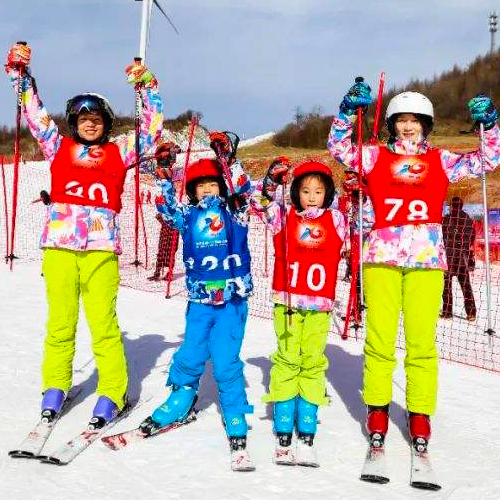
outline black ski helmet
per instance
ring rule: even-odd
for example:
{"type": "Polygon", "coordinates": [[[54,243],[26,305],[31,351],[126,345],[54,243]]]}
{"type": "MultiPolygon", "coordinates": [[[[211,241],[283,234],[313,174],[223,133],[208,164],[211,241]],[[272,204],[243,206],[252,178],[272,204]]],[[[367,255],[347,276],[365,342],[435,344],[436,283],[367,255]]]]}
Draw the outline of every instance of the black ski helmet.
{"type": "Polygon", "coordinates": [[[67,101],[66,110],[66,120],[70,128],[73,138],[79,142],[86,142],[78,135],[77,128],[77,118],[80,113],[85,112],[96,112],[101,114],[104,122],[104,129],[102,137],[97,142],[104,143],[108,141],[115,117],[108,100],[101,95],[96,93],[83,93],[75,96],[67,101]]]}

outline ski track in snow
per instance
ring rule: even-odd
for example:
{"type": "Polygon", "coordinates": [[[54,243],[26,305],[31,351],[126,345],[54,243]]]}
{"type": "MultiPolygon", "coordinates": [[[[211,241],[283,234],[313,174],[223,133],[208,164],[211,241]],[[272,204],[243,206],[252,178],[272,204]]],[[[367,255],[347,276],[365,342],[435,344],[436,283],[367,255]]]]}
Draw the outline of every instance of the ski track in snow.
{"type": "MultiPolygon", "coordinates": [[[[249,401],[255,405],[255,414],[249,417],[250,427],[248,448],[258,470],[252,473],[230,472],[229,450],[218,412],[216,390],[209,363],[201,384],[198,407],[205,409],[198,422],[117,452],[110,451],[97,441],[69,466],[58,467],[27,460],[13,460],[7,456],[8,450],[16,447],[38,418],[40,398],[40,370],[46,313],[45,292],[39,264],[16,261],[14,272],[9,272],[7,266],[0,267],[1,324],[0,329],[0,396],[2,403],[0,454],[0,498],[11,500],[30,498],[38,500],[139,498],[146,499],[278,499],[297,500],[313,496],[318,499],[464,499],[468,498],[497,499],[500,491],[500,406],[498,374],[446,362],[440,363],[440,393],[430,450],[434,468],[443,487],[439,493],[413,490],[409,485],[410,455],[405,428],[402,358],[405,353],[398,350],[399,364],[396,371],[390,429],[387,439],[387,453],[391,482],[386,485],[372,485],[358,480],[367,444],[362,430],[365,410],[360,398],[362,359],[362,344],[331,337],[326,350],[331,364],[326,377],[333,405],[320,409],[320,423],[316,441],[321,468],[277,467],[272,462],[274,439],[272,433],[271,408],[259,403],[269,379],[269,356],[276,345],[271,321],[249,317],[242,353],[245,362],[249,401]]],[[[154,397],[113,429],[113,433],[135,426],[165,398],[167,392],[164,387],[171,357],[182,339],[185,303],[182,299],[165,300],[162,295],[120,288],[118,310],[129,362],[131,396],[154,397]]],[[[61,418],[47,444],[46,451],[51,451],[78,432],[88,420],[95,401],[94,391],[96,376],[89,343],[89,335],[83,314],[80,319],[74,369],[74,385],[81,384],[82,390],[69,413],[61,418]]]]}

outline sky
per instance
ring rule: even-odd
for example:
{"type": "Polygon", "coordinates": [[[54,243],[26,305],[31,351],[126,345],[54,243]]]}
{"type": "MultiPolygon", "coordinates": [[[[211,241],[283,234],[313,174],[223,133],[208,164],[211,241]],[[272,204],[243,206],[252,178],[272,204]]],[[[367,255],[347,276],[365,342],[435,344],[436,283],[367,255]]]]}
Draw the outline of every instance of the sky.
{"type": "MultiPolygon", "coordinates": [[[[146,62],[158,79],[167,117],[174,117],[189,108],[203,112],[203,124],[210,129],[233,130],[244,138],[279,129],[292,120],[297,105],[306,111],[317,105],[327,114],[334,114],[342,97],[357,75],[363,75],[376,91],[380,72],[385,70],[388,87],[403,85],[413,78],[431,78],[457,64],[463,68],[478,55],[487,53],[490,45],[488,14],[500,6],[496,0],[428,0],[421,2],[412,0],[158,0],[181,32],[177,35],[158,11],[154,11],[146,62]]],[[[133,0],[0,0],[0,60],[16,40],[28,40],[33,51],[31,68],[44,104],[52,114],[62,112],[67,98],[84,91],[98,92],[108,97],[116,112],[132,114],[134,102],[133,90],[126,83],[124,69],[138,53],[141,9],[141,3],[133,0]]],[[[0,82],[0,125],[14,125],[15,98],[7,78],[0,82]]]]}

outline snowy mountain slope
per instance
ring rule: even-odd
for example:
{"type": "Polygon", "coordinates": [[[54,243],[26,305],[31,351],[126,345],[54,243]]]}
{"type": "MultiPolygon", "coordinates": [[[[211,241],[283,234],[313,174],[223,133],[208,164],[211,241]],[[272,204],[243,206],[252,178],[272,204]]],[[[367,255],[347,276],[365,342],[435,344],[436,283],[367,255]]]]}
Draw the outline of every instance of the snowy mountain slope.
{"type": "MultiPolygon", "coordinates": [[[[313,496],[317,499],[464,499],[469,498],[496,499],[500,490],[500,401],[497,374],[445,362],[440,364],[440,394],[431,447],[434,465],[444,489],[437,493],[426,493],[409,488],[409,451],[405,436],[402,358],[395,375],[394,399],[387,445],[391,482],[386,485],[365,484],[358,480],[366,445],[362,429],[365,412],[359,394],[361,383],[362,345],[353,341],[344,342],[332,336],[326,350],[331,363],[327,376],[332,405],[321,410],[317,444],[321,467],[314,469],[274,466],[271,460],[273,443],[271,409],[259,402],[269,378],[269,355],[276,346],[271,322],[250,317],[242,353],[245,362],[249,396],[257,411],[250,417],[249,450],[258,468],[254,473],[240,474],[229,471],[229,454],[217,407],[216,387],[208,369],[201,385],[199,406],[205,409],[198,422],[118,452],[112,452],[97,442],[69,466],[60,468],[29,461],[17,461],[7,457],[7,450],[14,448],[37,419],[40,397],[40,368],[46,310],[44,286],[39,264],[17,261],[13,274],[0,265],[0,367],[2,414],[0,422],[0,498],[12,500],[31,498],[38,500],[73,499],[121,499],[126,498],[159,499],[202,498],[206,500],[273,499],[301,500],[313,496]]],[[[114,431],[124,430],[135,425],[164,399],[166,374],[172,354],[182,339],[185,302],[180,299],[165,300],[161,295],[121,288],[118,309],[129,361],[131,396],[153,397],[126,420],[115,427],[114,431]]],[[[95,401],[94,390],[96,378],[87,329],[82,315],[79,326],[74,383],[83,387],[74,408],[60,421],[46,447],[50,451],[77,432],[88,419],[95,401]]]]}

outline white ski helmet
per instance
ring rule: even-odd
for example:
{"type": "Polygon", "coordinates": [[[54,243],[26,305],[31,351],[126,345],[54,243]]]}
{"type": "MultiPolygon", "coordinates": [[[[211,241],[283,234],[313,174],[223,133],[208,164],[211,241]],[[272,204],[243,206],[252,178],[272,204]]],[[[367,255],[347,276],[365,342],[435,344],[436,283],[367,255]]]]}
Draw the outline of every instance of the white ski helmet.
{"type": "Polygon", "coordinates": [[[391,135],[395,136],[394,124],[397,114],[410,113],[416,115],[423,122],[422,124],[424,128],[424,135],[427,135],[432,130],[434,115],[433,105],[427,97],[420,93],[416,92],[407,91],[396,95],[389,102],[386,112],[386,120],[387,126],[391,135]]]}

